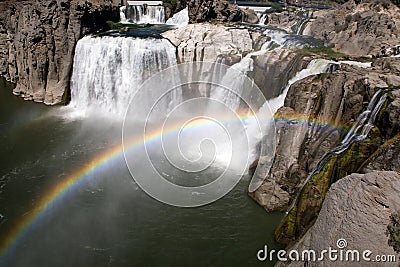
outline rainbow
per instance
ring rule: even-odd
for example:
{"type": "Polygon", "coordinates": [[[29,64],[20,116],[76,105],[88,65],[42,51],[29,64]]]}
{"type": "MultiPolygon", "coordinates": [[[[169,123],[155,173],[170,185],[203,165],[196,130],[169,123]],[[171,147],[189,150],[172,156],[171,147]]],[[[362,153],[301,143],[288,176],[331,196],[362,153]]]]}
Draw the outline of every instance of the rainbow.
{"type": "MultiPolygon", "coordinates": [[[[35,226],[51,207],[53,207],[63,199],[70,192],[77,188],[86,180],[94,176],[95,172],[104,168],[107,164],[114,160],[123,158],[124,152],[124,147],[122,143],[105,151],[91,160],[83,167],[76,170],[67,176],[44,195],[13,229],[0,241],[0,265],[12,252],[16,248],[18,244],[35,226]]],[[[133,138],[126,144],[125,149],[134,149],[144,143],[149,144],[157,141],[166,134],[174,133],[181,129],[181,125],[176,125],[165,129],[158,129],[151,132],[138,138],[133,138]]],[[[277,114],[274,119],[276,123],[301,124],[308,125],[312,124],[318,127],[331,127],[336,129],[341,128],[332,123],[312,121],[308,121],[304,114],[292,114],[284,116],[277,114]]],[[[190,124],[191,129],[196,130],[207,126],[208,121],[201,120],[190,124]]],[[[246,112],[239,113],[240,118],[245,120],[254,118],[253,114],[246,112]]]]}

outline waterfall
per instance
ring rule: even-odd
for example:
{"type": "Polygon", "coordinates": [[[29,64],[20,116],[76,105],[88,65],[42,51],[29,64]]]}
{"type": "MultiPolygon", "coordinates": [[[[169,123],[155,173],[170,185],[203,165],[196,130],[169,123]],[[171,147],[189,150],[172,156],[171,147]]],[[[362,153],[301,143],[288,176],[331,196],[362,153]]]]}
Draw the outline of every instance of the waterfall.
{"type": "Polygon", "coordinates": [[[137,5],[131,5],[125,6],[120,8],[120,19],[122,23],[129,23],[146,24],[144,23],[153,24],[160,24],[165,23],[165,11],[163,6],[137,5]]]}
{"type": "Polygon", "coordinates": [[[293,209],[297,203],[301,193],[306,184],[309,182],[312,177],[320,172],[331,158],[335,155],[339,155],[348,150],[354,142],[359,142],[365,139],[368,135],[370,131],[374,126],[374,123],[377,115],[380,111],[387,98],[387,94],[382,92],[380,89],[374,95],[370,101],[366,110],[360,114],[350,130],[349,131],[339,145],[328,152],[320,159],[316,166],[303,183],[292,204],[286,213],[289,213],[291,209],[293,209]]]}
{"type": "Polygon", "coordinates": [[[256,14],[259,20],[259,23],[257,24],[261,25],[265,25],[265,21],[266,22],[268,18],[268,14],[264,12],[256,12],[256,14]]]}
{"type": "Polygon", "coordinates": [[[212,98],[220,100],[234,110],[239,109],[240,100],[237,96],[241,94],[243,86],[242,87],[243,83],[249,72],[253,71],[253,61],[252,57],[262,55],[272,48],[271,47],[272,41],[263,44],[260,50],[250,53],[241,59],[241,61],[229,67],[227,73],[225,73],[223,78],[224,84],[229,84],[232,90],[228,92],[216,91],[211,91],[210,96],[212,98]],[[239,73],[244,75],[236,75],[239,73]]]}
{"type": "MultiPolygon", "coordinates": [[[[327,72],[330,70],[330,66],[336,62],[334,62],[322,59],[315,59],[310,62],[307,67],[296,74],[293,78],[289,80],[287,86],[283,90],[281,94],[277,97],[269,100],[261,107],[260,111],[267,110],[271,110],[272,114],[275,114],[279,108],[281,108],[284,104],[285,99],[290,88],[292,84],[309,76],[327,72]]],[[[267,154],[262,151],[260,157],[264,157],[263,164],[262,175],[254,175],[250,183],[248,188],[249,192],[254,192],[262,184],[272,165],[273,161],[275,155],[271,153],[271,149],[267,149],[267,154]]],[[[258,141],[262,138],[269,138],[274,133],[270,132],[270,136],[261,137],[258,141]]],[[[273,131],[272,127],[267,125],[268,129],[267,131],[273,131]]]]}
{"type": "Polygon", "coordinates": [[[296,35],[302,35],[302,33],[305,27],[308,22],[308,19],[306,19],[302,21],[297,28],[296,33],[296,35]]]}
{"type": "Polygon", "coordinates": [[[315,59],[310,62],[307,67],[299,72],[291,79],[289,81],[287,85],[284,89],[282,93],[277,97],[269,100],[268,103],[273,113],[277,113],[275,112],[284,105],[284,102],[290,87],[296,82],[310,76],[328,72],[332,64],[336,64],[336,62],[331,61],[323,59],[315,59]]]}
{"type": "Polygon", "coordinates": [[[85,113],[89,110],[122,116],[125,112],[131,98],[145,80],[152,74],[172,65],[176,65],[175,47],[166,40],[149,38],[145,39],[136,38],[114,37],[94,37],[88,36],[80,40],[77,45],[74,60],[73,73],[71,81],[71,105],[81,112],[85,113]]]}
{"type": "Polygon", "coordinates": [[[250,56],[244,58],[239,62],[228,68],[222,79],[222,83],[228,87],[230,91],[222,90],[212,90],[210,94],[210,98],[219,100],[233,110],[238,110],[240,103],[240,98],[244,85],[245,80],[248,79],[247,73],[253,69],[253,61],[250,56]]]}
{"type": "Polygon", "coordinates": [[[266,20],[267,22],[268,15],[266,14],[262,14],[259,18],[259,24],[261,25],[265,25],[266,20]]]}
{"type": "Polygon", "coordinates": [[[127,7],[124,6],[120,7],[120,20],[121,22],[125,22],[127,21],[125,11],[126,13],[126,8],[127,7]]]}
{"type": "Polygon", "coordinates": [[[189,24],[189,18],[188,9],[186,6],[186,8],[173,15],[170,19],[167,20],[166,24],[173,25],[177,25],[175,26],[181,27],[185,26],[189,24]]]}

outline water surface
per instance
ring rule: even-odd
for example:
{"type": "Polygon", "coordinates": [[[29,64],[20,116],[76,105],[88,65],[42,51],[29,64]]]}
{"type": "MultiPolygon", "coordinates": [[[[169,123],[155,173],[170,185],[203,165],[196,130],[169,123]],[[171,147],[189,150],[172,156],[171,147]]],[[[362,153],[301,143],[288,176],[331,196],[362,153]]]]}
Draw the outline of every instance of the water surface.
{"type": "MultiPolygon", "coordinates": [[[[54,201],[35,223],[7,250],[0,260],[0,266],[210,266],[272,266],[267,263],[259,263],[256,258],[256,252],[266,244],[272,249],[279,247],[273,240],[273,231],[282,217],[281,213],[268,214],[245,194],[249,179],[243,179],[232,192],[219,201],[203,207],[187,209],[168,206],[157,201],[146,195],[133,181],[122,157],[118,157],[93,172],[82,182],[58,201],[54,201]]],[[[0,80],[0,213],[5,217],[0,220],[0,241],[4,240],[15,227],[29,215],[33,207],[57,185],[76,170],[84,167],[95,157],[102,154],[109,148],[121,144],[121,122],[92,117],[77,119],[68,119],[62,114],[66,112],[63,107],[50,107],[21,100],[11,94],[12,86],[0,80]]]]}

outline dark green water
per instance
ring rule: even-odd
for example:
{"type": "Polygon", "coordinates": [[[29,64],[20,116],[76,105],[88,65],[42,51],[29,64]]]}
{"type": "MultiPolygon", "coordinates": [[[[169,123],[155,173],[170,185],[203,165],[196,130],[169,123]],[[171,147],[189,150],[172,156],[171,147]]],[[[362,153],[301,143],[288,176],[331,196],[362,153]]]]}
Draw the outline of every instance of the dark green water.
{"type": "MultiPolygon", "coordinates": [[[[168,206],[152,199],[134,184],[122,156],[93,173],[78,186],[73,188],[45,212],[0,260],[0,266],[205,266],[271,266],[271,263],[257,262],[256,253],[266,244],[272,249],[278,246],[273,240],[273,231],[281,218],[282,214],[268,214],[245,194],[248,181],[242,180],[232,192],[219,201],[203,207],[187,209],[168,206]]],[[[61,107],[49,107],[24,101],[12,95],[10,85],[1,80],[0,85],[0,212],[4,217],[0,222],[0,240],[4,239],[15,226],[28,215],[37,202],[55,185],[62,181],[75,170],[83,167],[93,158],[121,142],[121,123],[97,118],[89,118],[82,120],[69,120],[61,116],[53,116],[65,112],[61,107]]]]}

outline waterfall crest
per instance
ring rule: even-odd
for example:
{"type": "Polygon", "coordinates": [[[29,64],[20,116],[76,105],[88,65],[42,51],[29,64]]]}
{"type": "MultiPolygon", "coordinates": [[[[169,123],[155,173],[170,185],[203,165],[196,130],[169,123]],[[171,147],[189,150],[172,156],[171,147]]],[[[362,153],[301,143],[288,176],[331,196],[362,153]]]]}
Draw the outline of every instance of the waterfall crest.
{"type": "Polygon", "coordinates": [[[127,23],[146,24],[144,23],[153,24],[160,24],[165,23],[165,11],[163,6],[155,6],[133,5],[129,5],[120,8],[120,19],[122,23],[127,23]]]}
{"type": "Polygon", "coordinates": [[[85,113],[90,110],[94,110],[106,113],[116,114],[122,117],[128,105],[131,98],[145,80],[152,74],[168,67],[176,64],[175,48],[167,40],[150,38],[144,39],[136,38],[114,37],[94,37],[88,36],[80,40],[77,45],[74,61],[73,73],[71,81],[71,96],[72,100],[71,105],[81,112],[85,113]]]}

